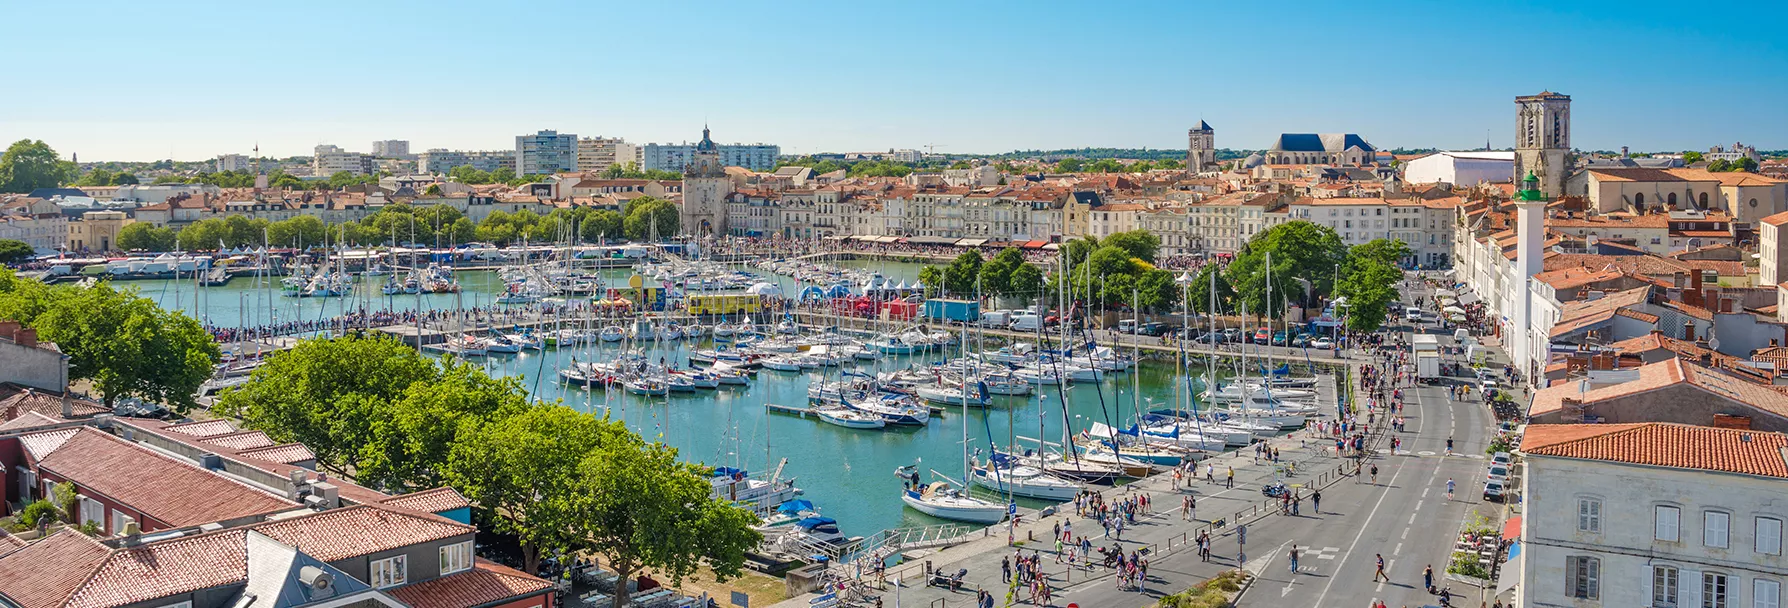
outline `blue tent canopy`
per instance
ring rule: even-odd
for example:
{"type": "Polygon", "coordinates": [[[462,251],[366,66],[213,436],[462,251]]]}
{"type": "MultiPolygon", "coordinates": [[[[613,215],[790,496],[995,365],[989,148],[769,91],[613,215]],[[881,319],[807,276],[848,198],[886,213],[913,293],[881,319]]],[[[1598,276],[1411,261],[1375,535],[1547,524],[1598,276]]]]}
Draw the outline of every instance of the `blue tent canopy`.
{"type": "Polygon", "coordinates": [[[849,285],[845,283],[838,283],[833,285],[825,291],[827,297],[836,298],[847,297],[851,295],[851,291],[849,285]]]}
{"type": "Polygon", "coordinates": [[[712,477],[733,476],[742,476],[746,475],[746,470],[729,467],[719,467],[714,470],[712,477]]]}
{"type": "Polygon", "coordinates": [[[814,506],[810,501],[803,499],[797,499],[785,502],[779,506],[778,511],[782,513],[789,514],[814,510],[814,506]]]}
{"type": "Polygon", "coordinates": [[[807,286],[800,291],[798,295],[798,300],[817,300],[826,298],[824,290],[817,286],[807,286]]]}

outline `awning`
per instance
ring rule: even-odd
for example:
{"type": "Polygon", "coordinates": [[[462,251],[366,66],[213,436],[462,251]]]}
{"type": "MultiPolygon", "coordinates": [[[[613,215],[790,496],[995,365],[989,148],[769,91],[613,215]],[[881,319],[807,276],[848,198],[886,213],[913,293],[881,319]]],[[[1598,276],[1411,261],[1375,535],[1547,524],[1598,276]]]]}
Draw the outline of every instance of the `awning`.
{"type": "Polygon", "coordinates": [[[1060,245],[1056,243],[1048,243],[1043,246],[1042,249],[1051,251],[1055,251],[1060,249],[1060,245]]]}
{"type": "Polygon", "coordinates": [[[968,238],[960,239],[955,242],[955,246],[972,247],[977,247],[987,243],[990,239],[968,238]]]}
{"type": "Polygon", "coordinates": [[[870,235],[858,235],[850,238],[854,240],[866,242],[872,242],[877,241],[878,237],[870,235]]]}
{"type": "Polygon", "coordinates": [[[907,238],[907,242],[914,244],[929,245],[956,245],[957,238],[930,236],[916,236],[907,238]]]}
{"type": "Polygon", "coordinates": [[[851,237],[839,236],[826,236],[821,238],[822,240],[831,241],[841,241],[851,237]]]}
{"type": "Polygon", "coordinates": [[[1505,523],[1502,530],[1502,537],[1505,539],[1519,539],[1523,520],[1522,516],[1511,516],[1505,523]]]}
{"type": "Polygon", "coordinates": [[[1509,549],[1509,558],[1500,568],[1500,577],[1495,586],[1495,596],[1500,597],[1512,590],[1518,585],[1521,578],[1524,557],[1520,550],[1521,544],[1517,542],[1512,544],[1509,549]]]}
{"type": "Polygon", "coordinates": [[[893,243],[902,241],[901,237],[891,236],[882,236],[874,238],[877,243],[893,243]]]}
{"type": "Polygon", "coordinates": [[[1049,243],[1043,240],[1033,240],[1025,243],[1020,247],[1027,249],[1040,249],[1049,243]]]}
{"type": "Polygon", "coordinates": [[[1458,300],[1459,303],[1468,305],[1477,303],[1480,301],[1478,297],[1475,293],[1467,292],[1459,295],[1458,300]]]}

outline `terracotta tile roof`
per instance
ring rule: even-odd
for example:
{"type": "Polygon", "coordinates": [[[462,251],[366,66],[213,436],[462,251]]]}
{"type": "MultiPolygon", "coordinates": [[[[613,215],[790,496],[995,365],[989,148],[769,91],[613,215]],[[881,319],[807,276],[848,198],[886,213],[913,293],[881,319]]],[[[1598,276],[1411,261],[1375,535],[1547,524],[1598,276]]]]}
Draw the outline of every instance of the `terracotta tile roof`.
{"type": "Polygon", "coordinates": [[[105,546],[75,530],[65,529],[57,533],[0,557],[0,594],[20,608],[51,608],[63,605],[73,590],[83,582],[110,552],[105,546]]]}
{"type": "Polygon", "coordinates": [[[1614,314],[1652,324],[1656,324],[1660,318],[1656,315],[1642,312],[1626,308],[1617,309],[1614,314]]]}
{"type": "Polygon", "coordinates": [[[357,556],[474,533],[474,527],[435,516],[408,512],[369,504],[325,511],[316,515],[267,523],[255,526],[256,530],[321,560],[331,562],[357,556]]]}
{"type": "Polygon", "coordinates": [[[1646,286],[1607,294],[1602,298],[1595,300],[1570,302],[1565,304],[1556,323],[1549,334],[1554,337],[1569,334],[1588,326],[1603,322],[1613,317],[1617,310],[1645,303],[1650,287],[1646,286]]]}
{"type": "MultiPolygon", "coordinates": [[[[204,437],[203,442],[236,450],[244,450],[272,446],[277,444],[262,431],[244,431],[235,433],[204,437]]],[[[170,430],[180,431],[176,428],[170,430]]]]}
{"type": "MultiPolygon", "coordinates": [[[[51,418],[61,419],[62,410],[62,397],[60,393],[33,389],[10,383],[0,383],[0,417],[9,420],[31,410],[51,418]]],[[[100,414],[111,413],[111,409],[92,401],[78,397],[70,397],[74,417],[85,418],[100,414]]]]}
{"type": "Polygon", "coordinates": [[[27,542],[3,531],[0,531],[0,557],[15,550],[27,546],[27,542]]]}
{"type": "Polygon", "coordinates": [[[1526,430],[1520,450],[1529,455],[1596,460],[1653,466],[1725,472],[1788,479],[1788,459],[1783,455],[1788,446],[1788,435],[1748,430],[1718,428],[1670,423],[1638,423],[1634,424],[1530,425],[1526,430]]]}
{"type": "Polygon", "coordinates": [[[296,504],[203,469],[191,463],[166,456],[95,429],[81,428],[49,456],[39,461],[39,467],[80,484],[85,489],[105,495],[172,527],[218,522],[254,515],[296,508],[296,504]]]}
{"type": "Polygon", "coordinates": [[[224,419],[211,420],[176,424],[165,427],[169,431],[176,432],[197,437],[210,437],[238,432],[236,428],[224,419]]]}
{"type": "Polygon", "coordinates": [[[476,559],[472,570],[398,588],[388,591],[391,596],[409,605],[436,608],[470,608],[543,592],[554,587],[549,582],[480,558],[476,559]]]}
{"type": "Polygon", "coordinates": [[[1590,168],[1587,172],[1602,181],[1635,182],[1674,182],[1695,181],[1673,174],[1667,170],[1646,168],[1590,168]]]}
{"type": "Polygon", "coordinates": [[[287,464],[316,461],[316,456],[312,450],[302,443],[291,443],[266,447],[241,450],[237,454],[246,457],[287,464]]]}
{"type": "Polygon", "coordinates": [[[59,424],[67,422],[58,418],[53,418],[34,411],[29,411],[0,425],[0,432],[28,430],[34,428],[59,424]]]}
{"type": "Polygon", "coordinates": [[[1613,400],[1685,383],[1709,394],[1740,403],[1777,416],[1788,417],[1788,396],[1766,385],[1738,378],[1722,372],[1686,362],[1683,358],[1677,357],[1637,367],[1639,378],[1632,381],[1581,392],[1575,382],[1548,387],[1535,393],[1529,412],[1530,417],[1562,410],[1564,399],[1577,399],[1586,405],[1613,400]]]}
{"type": "Polygon", "coordinates": [[[20,437],[21,444],[31,458],[41,461],[63,446],[67,441],[80,431],[80,428],[69,428],[24,435],[20,437]]]}
{"type": "Polygon", "coordinates": [[[387,505],[428,513],[436,513],[470,506],[469,501],[449,486],[392,497],[381,502],[387,505]]]}
{"type": "Polygon", "coordinates": [[[1569,267],[1556,270],[1552,270],[1533,275],[1533,280],[1548,284],[1556,291],[1561,293],[1599,282],[1615,279],[1625,275],[1622,271],[1615,269],[1594,269],[1583,267],[1569,267]]]}
{"type": "Polygon", "coordinates": [[[240,583],[246,580],[247,572],[245,531],[239,528],[208,534],[173,539],[112,552],[93,569],[83,585],[73,591],[67,608],[113,608],[195,591],[240,583]]]}
{"type": "Polygon", "coordinates": [[[1679,168],[1665,169],[1668,173],[1687,180],[1698,181],[1719,181],[1722,186],[1772,186],[1784,181],[1753,173],[1743,172],[1711,172],[1704,169],[1690,168],[1679,168]]]}

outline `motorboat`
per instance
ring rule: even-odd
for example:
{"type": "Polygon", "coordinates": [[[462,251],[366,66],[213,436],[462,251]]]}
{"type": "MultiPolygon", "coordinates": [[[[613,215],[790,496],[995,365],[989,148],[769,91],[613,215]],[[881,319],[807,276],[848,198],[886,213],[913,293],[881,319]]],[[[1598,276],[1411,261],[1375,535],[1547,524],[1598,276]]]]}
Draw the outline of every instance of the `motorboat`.
{"type": "Polygon", "coordinates": [[[1061,384],[1061,376],[1051,367],[1033,365],[1016,369],[1011,373],[1015,378],[1036,385],[1047,385],[1052,386],[1061,384]]]}
{"type": "Polygon", "coordinates": [[[623,384],[628,392],[636,395],[649,396],[661,396],[668,395],[670,388],[668,384],[656,380],[642,378],[627,381],[623,384]]]}
{"type": "Polygon", "coordinates": [[[501,335],[497,335],[484,339],[486,350],[491,353],[506,354],[512,354],[519,353],[523,347],[521,343],[512,340],[507,336],[501,335]]]}
{"type": "Polygon", "coordinates": [[[778,355],[761,359],[761,363],[764,368],[776,371],[797,372],[803,369],[802,363],[807,359],[798,355],[778,355]]]}
{"type": "Polygon", "coordinates": [[[816,415],[821,421],[837,426],[854,429],[884,429],[888,422],[880,416],[869,412],[842,407],[828,407],[814,410],[816,415]]]}
{"type": "Polygon", "coordinates": [[[773,512],[781,505],[798,498],[803,491],[794,485],[794,480],[775,477],[754,476],[742,469],[727,467],[716,467],[710,477],[713,498],[734,502],[749,509],[761,518],[773,512]]]}
{"type": "Polygon", "coordinates": [[[867,345],[871,348],[885,354],[912,354],[918,350],[914,345],[902,340],[897,336],[883,335],[877,337],[867,345]]]}
{"type": "Polygon", "coordinates": [[[997,349],[999,350],[979,353],[978,357],[984,362],[1020,365],[1027,363],[1030,359],[1035,349],[1034,345],[1021,342],[997,349]]]}
{"type": "Polygon", "coordinates": [[[988,396],[980,394],[962,385],[951,387],[940,385],[919,386],[914,390],[914,394],[925,401],[944,405],[982,407],[986,406],[990,400],[988,396]]]}
{"type": "Polygon", "coordinates": [[[711,331],[712,336],[719,338],[729,338],[733,336],[735,332],[734,327],[727,325],[723,322],[719,322],[714,325],[711,331]]]}
{"type": "Polygon", "coordinates": [[[778,506],[770,516],[763,518],[762,522],[757,526],[760,530],[790,525],[809,517],[815,517],[819,515],[819,510],[813,503],[805,499],[798,499],[785,502],[778,506]]]}
{"type": "Polygon", "coordinates": [[[486,356],[489,352],[485,342],[475,337],[467,335],[448,338],[439,348],[443,351],[460,357],[477,356],[486,356]]]}
{"type": "Polygon", "coordinates": [[[1111,451],[1087,450],[1078,455],[1079,462],[1118,467],[1124,476],[1139,478],[1148,477],[1154,470],[1154,466],[1147,462],[1124,456],[1111,451]]]}
{"type": "Polygon", "coordinates": [[[684,337],[692,340],[704,337],[708,331],[707,327],[697,324],[693,324],[682,327],[684,337]]]}
{"type": "Polygon", "coordinates": [[[785,320],[775,325],[775,332],[780,334],[793,335],[800,333],[799,325],[792,320],[785,320]]]}
{"type": "Polygon", "coordinates": [[[609,326],[603,328],[598,335],[599,339],[604,342],[617,342],[626,338],[626,331],[619,326],[609,326]]]}
{"type": "Polygon", "coordinates": [[[934,517],[951,520],[990,524],[1005,520],[1008,506],[970,496],[946,482],[938,481],[917,489],[907,489],[903,491],[902,500],[908,507],[934,517]]]}
{"type": "Polygon", "coordinates": [[[524,332],[520,334],[504,334],[502,337],[507,340],[518,345],[525,350],[543,350],[545,345],[542,338],[533,334],[524,332]]]}
{"type": "Polygon", "coordinates": [[[843,534],[833,518],[821,516],[810,516],[796,522],[788,534],[798,536],[808,543],[817,543],[829,545],[841,545],[849,543],[851,539],[843,534]]]}
{"type": "Polygon", "coordinates": [[[930,409],[922,404],[913,403],[910,397],[886,394],[867,394],[853,400],[840,400],[848,407],[881,416],[887,423],[893,425],[922,426],[928,424],[930,417],[930,409]]]}

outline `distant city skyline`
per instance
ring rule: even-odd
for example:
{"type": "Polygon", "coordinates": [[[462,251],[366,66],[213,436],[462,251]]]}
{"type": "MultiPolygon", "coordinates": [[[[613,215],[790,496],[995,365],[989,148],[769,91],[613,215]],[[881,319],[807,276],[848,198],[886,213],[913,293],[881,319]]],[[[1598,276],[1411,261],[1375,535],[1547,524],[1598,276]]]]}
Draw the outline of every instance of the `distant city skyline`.
{"type": "Polygon", "coordinates": [[[707,122],[719,142],[780,144],[784,154],[915,149],[959,154],[1088,147],[1184,149],[1187,129],[1202,119],[1215,127],[1217,148],[1265,149],[1280,132],[1357,132],[1379,147],[1506,148],[1514,144],[1514,97],[1550,90],[1572,95],[1576,148],[1673,152],[1743,142],[1761,149],[1788,149],[1788,119],[1775,106],[1788,96],[1788,79],[1767,76],[1788,57],[1788,6],[1764,2],[1735,12],[1664,2],[1449,4],[1415,7],[1310,3],[1193,5],[1167,2],[1092,11],[1080,3],[813,5],[538,2],[503,7],[452,0],[438,2],[320,3],[301,12],[254,4],[197,7],[103,1],[72,4],[0,0],[0,9],[21,24],[9,41],[8,79],[23,86],[0,100],[0,140],[43,139],[63,155],[94,161],[203,160],[223,154],[308,155],[320,143],[368,153],[374,140],[408,140],[412,149],[513,150],[515,137],[545,129],[645,143],[694,142],[707,122]],[[74,40],[67,32],[104,33],[74,40]]]}

